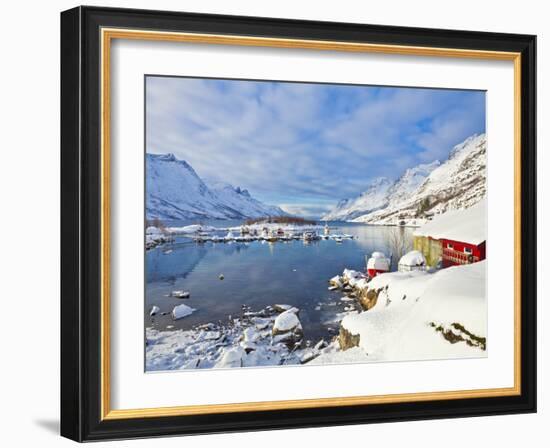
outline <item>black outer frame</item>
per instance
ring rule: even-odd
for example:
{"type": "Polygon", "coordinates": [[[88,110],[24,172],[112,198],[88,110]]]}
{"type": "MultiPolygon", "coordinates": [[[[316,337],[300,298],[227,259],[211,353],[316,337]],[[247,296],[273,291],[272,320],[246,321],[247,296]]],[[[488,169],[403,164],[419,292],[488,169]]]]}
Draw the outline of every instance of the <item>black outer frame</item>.
{"type": "Polygon", "coordinates": [[[92,7],[78,7],[61,13],[61,435],[77,441],[151,437],[157,436],[305,427],[536,412],[536,76],[536,36],[524,35],[324,22],[92,7]],[[301,409],[116,420],[100,420],[100,327],[101,286],[100,281],[100,106],[100,27],[116,27],[284,38],[307,39],[518,52],[522,54],[521,75],[521,200],[522,204],[521,229],[522,269],[521,296],[521,395],[516,396],[301,409]]]}

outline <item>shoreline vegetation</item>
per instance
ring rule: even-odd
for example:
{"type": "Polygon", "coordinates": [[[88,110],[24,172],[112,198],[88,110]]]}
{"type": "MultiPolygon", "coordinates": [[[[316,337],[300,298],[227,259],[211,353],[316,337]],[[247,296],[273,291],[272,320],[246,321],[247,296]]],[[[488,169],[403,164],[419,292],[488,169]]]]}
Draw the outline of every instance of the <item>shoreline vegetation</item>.
{"type": "Polygon", "coordinates": [[[252,218],[244,221],[244,225],[263,224],[282,224],[305,225],[314,225],[318,224],[318,221],[313,220],[295,216],[272,216],[268,217],[252,218]]]}

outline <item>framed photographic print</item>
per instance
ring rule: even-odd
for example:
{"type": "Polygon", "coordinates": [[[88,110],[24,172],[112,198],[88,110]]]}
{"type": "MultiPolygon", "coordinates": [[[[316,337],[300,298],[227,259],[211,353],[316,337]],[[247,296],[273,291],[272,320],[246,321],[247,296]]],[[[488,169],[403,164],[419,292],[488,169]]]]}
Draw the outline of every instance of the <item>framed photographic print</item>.
{"type": "Polygon", "coordinates": [[[88,7],[80,7],[61,13],[62,323],[61,434],[77,441],[532,412],[536,410],[536,321],[535,36],[88,7]]]}

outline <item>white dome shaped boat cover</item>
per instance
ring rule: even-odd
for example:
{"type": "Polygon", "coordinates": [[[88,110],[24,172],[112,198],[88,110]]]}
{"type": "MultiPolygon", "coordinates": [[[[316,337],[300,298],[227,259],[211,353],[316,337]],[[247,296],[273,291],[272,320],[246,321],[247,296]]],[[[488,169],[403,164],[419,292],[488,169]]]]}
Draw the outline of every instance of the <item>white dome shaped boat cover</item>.
{"type": "Polygon", "coordinates": [[[367,265],[367,270],[371,270],[373,269],[379,271],[389,271],[390,269],[390,260],[384,256],[380,257],[375,257],[373,256],[368,260],[367,265]]]}
{"type": "Polygon", "coordinates": [[[372,253],[371,258],[386,258],[384,253],[382,252],[376,251],[372,253]]]}
{"type": "Polygon", "coordinates": [[[426,266],[426,260],[423,254],[419,251],[413,250],[402,256],[398,263],[399,265],[414,266],[426,266]]]}

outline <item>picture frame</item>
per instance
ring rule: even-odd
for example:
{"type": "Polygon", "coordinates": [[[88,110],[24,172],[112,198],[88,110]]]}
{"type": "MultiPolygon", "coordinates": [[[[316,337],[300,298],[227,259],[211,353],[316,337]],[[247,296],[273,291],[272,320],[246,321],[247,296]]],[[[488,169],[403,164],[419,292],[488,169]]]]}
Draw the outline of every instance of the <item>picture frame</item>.
{"type": "Polygon", "coordinates": [[[536,412],[536,115],[536,36],[527,35],[324,22],[92,7],[77,7],[61,14],[61,435],[77,441],[149,437],[206,433],[307,427],[536,412]],[[508,61],[513,64],[514,132],[514,284],[513,367],[514,386],[468,390],[408,393],[195,405],[117,409],[111,408],[111,364],[114,353],[110,346],[112,305],[110,291],[116,279],[111,276],[111,246],[116,237],[110,227],[113,203],[110,194],[112,178],[111,153],[113,133],[111,126],[111,44],[117,40],[183,42],[206,46],[232,45],[261,52],[265,48],[359,54],[396,55],[473,60],[508,61]]]}

